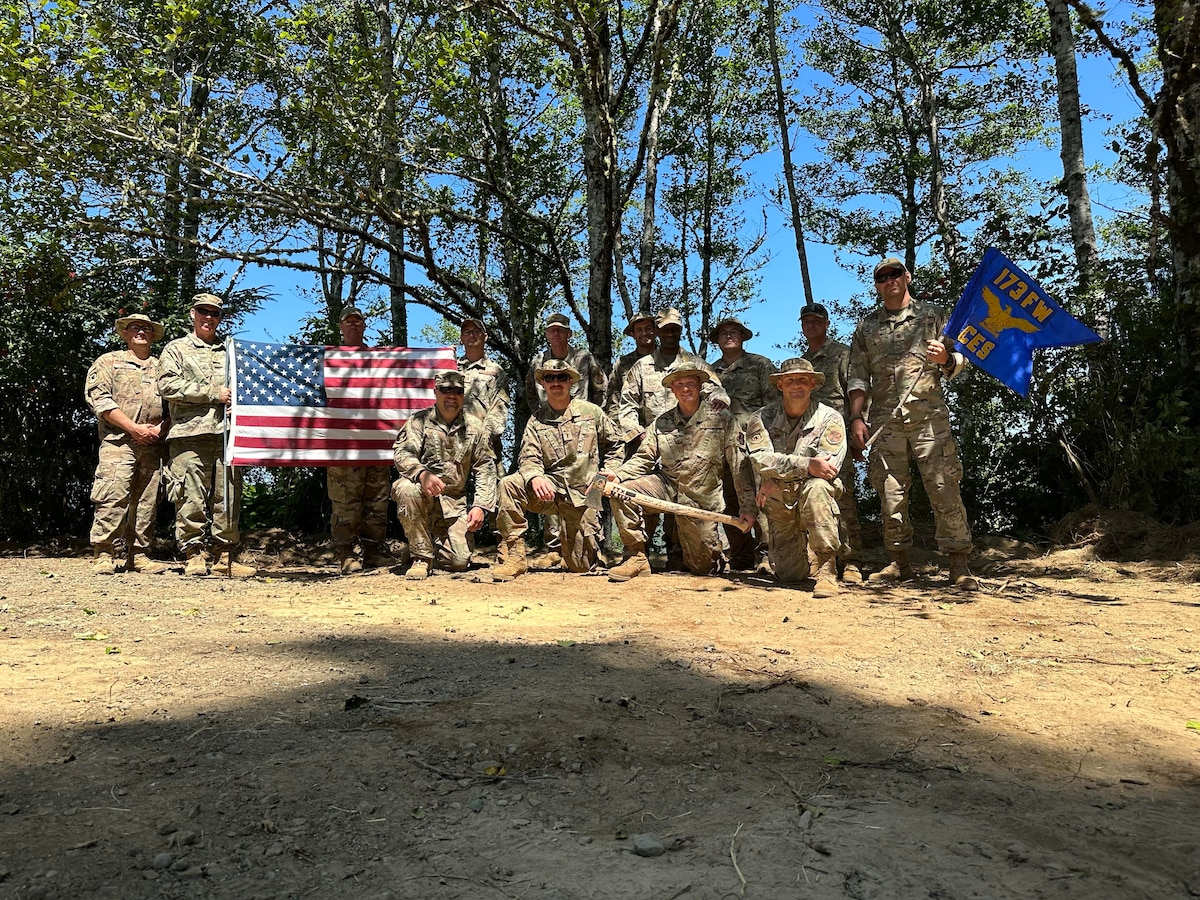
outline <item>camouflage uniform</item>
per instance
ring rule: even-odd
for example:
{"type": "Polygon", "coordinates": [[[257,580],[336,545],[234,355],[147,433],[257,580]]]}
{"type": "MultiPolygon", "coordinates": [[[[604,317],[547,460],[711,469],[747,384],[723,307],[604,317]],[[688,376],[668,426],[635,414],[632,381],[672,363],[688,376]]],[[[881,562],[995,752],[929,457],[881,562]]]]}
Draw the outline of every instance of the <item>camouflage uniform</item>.
{"type": "Polygon", "coordinates": [[[787,584],[797,582],[809,576],[808,545],[819,559],[835,555],[839,545],[837,496],[841,489],[839,481],[809,476],[809,459],[824,455],[840,468],[846,453],[846,432],[842,415],[824,404],[812,403],[800,420],[790,420],[780,403],[771,403],[747,420],[743,433],[748,463],[760,482],[771,479],[779,486],[763,506],[769,521],[769,553],[776,577],[787,584]]]}
{"type": "MultiPolygon", "coordinates": [[[[703,403],[691,418],[686,418],[678,406],[663,413],[652,423],[636,453],[615,472],[623,487],[642,494],[721,513],[725,508],[721,476],[723,466],[739,472],[738,438],[739,428],[729,410],[717,411],[703,403]]],[[[717,523],[676,516],[677,533],[687,568],[695,574],[709,574],[721,557],[725,543],[717,523]]],[[[643,553],[649,539],[640,511],[620,501],[613,501],[614,513],[627,554],[643,553]]],[[[739,510],[753,516],[756,512],[752,483],[738,483],[739,510]]]]}
{"type": "MultiPolygon", "coordinates": [[[[825,383],[813,392],[811,401],[823,403],[845,416],[850,349],[849,345],[827,339],[825,343],[819,350],[804,352],[800,357],[810,361],[815,370],[825,375],[825,383]]],[[[838,554],[841,564],[857,563],[861,546],[861,529],[857,513],[855,461],[852,454],[848,451],[838,476],[844,490],[839,497],[841,547],[838,554]]]]}
{"type": "Polygon", "coordinates": [[[609,416],[616,419],[619,409],[623,384],[629,371],[644,355],[635,350],[621,356],[608,380],[608,391],[603,408],[609,416]]]}
{"type": "Polygon", "coordinates": [[[364,544],[380,546],[386,541],[386,518],[391,469],[385,465],[364,465],[360,466],[331,466],[327,468],[327,489],[332,508],[330,525],[333,543],[340,548],[351,548],[360,538],[364,544]]]}
{"type": "MultiPolygon", "coordinates": [[[[580,380],[572,385],[571,390],[572,399],[581,399],[598,406],[605,405],[608,386],[608,381],[603,370],[590,352],[585,349],[572,349],[564,359],[581,375],[580,380]]],[[[533,407],[546,404],[546,394],[542,387],[533,380],[533,373],[551,359],[556,359],[547,348],[541,352],[532,360],[526,382],[526,395],[533,407]]]]}
{"type": "Polygon", "coordinates": [[[210,344],[192,334],[168,343],[159,359],[159,392],[169,403],[171,424],[167,437],[170,462],[167,472],[167,495],[176,506],[176,539],[183,552],[204,547],[207,532],[218,544],[236,544],[240,537],[238,527],[242,490],[241,469],[225,466],[224,442],[226,427],[226,407],[218,398],[227,381],[225,344],[221,340],[210,344]]]}
{"type": "Polygon", "coordinates": [[[596,561],[598,549],[595,538],[595,510],[587,509],[585,495],[591,481],[601,468],[612,469],[621,463],[621,440],[615,425],[597,405],[574,398],[565,410],[557,412],[548,405],[541,406],[527,424],[519,452],[517,473],[500,480],[498,527],[504,542],[522,541],[527,528],[525,510],[542,514],[556,512],[562,520],[562,558],[567,570],[575,572],[587,572],[596,561]],[[546,478],[555,487],[555,500],[547,503],[538,500],[528,485],[537,475],[546,478]]]}
{"type": "Polygon", "coordinates": [[[950,426],[949,413],[943,393],[942,380],[954,377],[966,364],[961,356],[951,352],[948,367],[927,366],[924,353],[928,340],[940,339],[948,317],[945,310],[914,300],[894,314],[881,305],[860,321],[851,343],[847,392],[866,391],[875,427],[884,426],[881,435],[871,447],[867,475],[880,497],[885,549],[891,554],[908,553],[913,535],[908,506],[912,460],[917,464],[934,512],[939,550],[948,554],[969,552],[972,538],[959,488],[963,472],[950,426]],[[892,414],[911,385],[915,385],[902,409],[892,414]]]}
{"type": "Polygon", "coordinates": [[[702,386],[702,403],[714,399],[729,403],[730,398],[723,388],[713,369],[699,356],[681,349],[674,358],[667,359],[657,350],[637,361],[631,368],[622,385],[617,411],[618,423],[623,433],[630,435],[640,434],[661,414],[674,406],[676,402],[673,393],[661,383],[663,379],[673,367],[685,365],[694,366],[708,373],[713,379],[702,386]]]}
{"type": "Polygon", "coordinates": [[[508,379],[501,366],[484,355],[480,360],[471,361],[464,356],[457,359],[458,370],[464,374],[465,388],[463,412],[483,422],[489,435],[493,453],[497,466],[501,465],[502,438],[507,423],[510,401],[508,379]]]}
{"type": "Polygon", "coordinates": [[[130,556],[146,552],[152,538],[165,445],[161,440],[154,444],[137,443],[122,429],[105,420],[102,413],[118,409],[138,425],[158,424],[164,421],[164,405],[157,385],[159,362],[155,355],[143,360],[127,349],[104,354],[89,367],[85,384],[85,400],[97,417],[100,442],[99,455],[91,496],[96,508],[89,540],[94,548],[111,554],[116,540],[123,538],[130,556]]]}
{"type": "Polygon", "coordinates": [[[496,468],[487,427],[478,419],[462,414],[448,424],[434,406],[413,414],[401,429],[394,445],[394,461],[400,476],[391,489],[397,504],[397,517],[403,526],[413,558],[437,562],[438,566],[454,572],[467,570],[472,551],[467,530],[467,514],[471,505],[490,513],[496,509],[496,468]],[[424,472],[431,472],[445,483],[444,493],[430,498],[422,490],[419,479],[424,472]],[[467,502],[468,480],[474,476],[473,502],[467,502]]]}

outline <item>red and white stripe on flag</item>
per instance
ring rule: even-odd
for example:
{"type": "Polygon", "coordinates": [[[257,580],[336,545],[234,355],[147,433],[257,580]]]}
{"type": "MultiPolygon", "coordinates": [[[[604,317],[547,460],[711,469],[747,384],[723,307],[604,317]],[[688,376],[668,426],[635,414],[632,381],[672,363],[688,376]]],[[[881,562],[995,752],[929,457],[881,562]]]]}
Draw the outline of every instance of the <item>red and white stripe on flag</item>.
{"type": "Polygon", "coordinates": [[[434,379],[438,371],[456,369],[453,348],[390,348],[368,349],[236,341],[232,342],[232,384],[234,399],[231,411],[230,464],[237,466],[292,466],[389,465],[392,460],[392,448],[398,431],[412,412],[434,405],[434,379]]]}

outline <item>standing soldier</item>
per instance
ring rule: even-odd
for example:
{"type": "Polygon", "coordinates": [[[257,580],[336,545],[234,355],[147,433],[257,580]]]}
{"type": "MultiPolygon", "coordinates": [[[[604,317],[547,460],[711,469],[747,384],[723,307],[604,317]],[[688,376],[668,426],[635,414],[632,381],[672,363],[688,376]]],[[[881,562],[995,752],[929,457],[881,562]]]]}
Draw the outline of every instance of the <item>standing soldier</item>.
{"type": "MultiPolygon", "coordinates": [[[[730,410],[715,410],[700,402],[702,385],[712,377],[706,371],[683,363],[668,374],[663,383],[677,398],[677,405],[660,415],[651,425],[636,453],[614,472],[607,473],[609,480],[621,480],[625,487],[640,494],[686,504],[712,512],[725,510],[721,478],[722,468],[740,472],[737,444],[739,429],[730,410]]],[[[698,576],[721,570],[725,543],[716,523],[676,516],[676,529],[687,569],[698,576]]],[[[626,560],[609,572],[609,580],[621,583],[651,570],[646,551],[649,539],[640,511],[619,500],[614,502],[614,513],[626,552],[626,560]]],[[[755,513],[753,484],[739,477],[738,501],[742,520],[748,524],[754,522],[755,513]]]]}
{"type": "Polygon", "coordinates": [[[226,466],[224,441],[232,395],[228,382],[226,347],[216,334],[223,315],[223,300],[209,292],[194,295],[191,311],[194,332],[165,346],[159,366],[159,392],[169,403],[171,424],[167,436],[169,463],[167,474],[169,499],[176,505],[176,540],[187,559],[184,575],[199,576],[208,574],[210,541],[213,572],[233,577],[250,577],[256,573],[253,568],[237,562],[238,525],[242,492],[242,470],[226,466]]]}
{"type": "Polygon", "coordinates": [[[549,360],[535,371],[535,378],[545,391],[548,399],[528,421],[519,452],[517,472],[500,481],[498,523],[501,539],[501,563],[492,573],[497,580],[508,581],[528,571],[524,538],[527,529],[526,510],[539,514],[556,513],[561,519],[563,565],[571,572],[587,572],[598,559],[594,510],[586,506],[586,491],[601,468],[611,469],[621,462],[621,442],[615,425],[599,407],[587,401],[571,398],[571,388],[580,381],[580,374],[566,361],[549,360]]]}
{"type": "MultiPolygon", "coordinates": [[[[743,346],[754,334],[736,318],[726,318],[714,325],[708,336],[709,341],[720,349],[721,356],[711,364],[730,400],[730,409],[738,426],[742,427],[754,412],[779,398],[778,391],[770,384],[770,375],[776,371],[775,365],[767,357],[745,351],[743,346]]],[[[765,574],[771,573],[767,550],[767,524],[765,513],[757,515],[753,537],[730,525],[725,528],[730,546],[730,567],[735,570],[756,569],[765,574]]],[[[726,509],[731,514],[737,513],[739,501],[735,473],[726,466],[722,476],[726,509]]]]}
{"type": "Polygon", "coordinates": [[[457,359],[458,371],[463,372],[465,388],[464,412],[484,423],[490,440],[494,458],[498,467],[502,465],[502,438],[507,422],[510,400],[508,379],[501,366],[487,356],[485,351],[487,332],[481,319],[466,319],[462,325],[460,337],[465,354],[457,359]]]}
{"type": "Polygon", "coordinates": [[[158,358],[151,354],[152,344],[163,338],[163,327],[141,313],[118,318],[114,329],[126,344],[126,349],[105,353],[91,365],[86,377],[84,397],[97,417],[100,441],[99,456],[91,497],[96,507],[90,538],[93,551],[93,573],[112,574],[116,571],[115,541],[124,538],[127,570],[151,574],[165,572],[169,567],[149,558],[147,554],[154,528],[161,469],[164,453],[164,405],[158,389],[158,358]]]}
{"type": "MultiPolygon", "coordinates": [[[[828,338],[829,315],[825,305],[814,303],[803,307],[800,314],[801,326],[808,348],[801,356],[813,364],[814,369],[825,376],[825,383],[814,392],[813,399],[834,409],[844,416],[846,405],[846,388],[849,366],[850,346],[828,338]]],[[[859,563],[861,548],[861,531],[857,513],[856,492],[856,475],[854,454],[848,451],[838,477],[843,489],[839,499],[839,511],[840,548],[838,555],[839,576],[844,583],[862,583],[862,574],[859,563]]]]}
{"type": "Polygon", "coordinates": [[[412,562],[405,578],[417,580],[428,578],[435,564],[454,573],[467,570],[472,551],[470,535],[481,527],[486,513],[496,509],[496,469],[486,425],[475,418],[460,414],[464,403],[464,377],[460,371],[440,372],[435,379],[436,405],[412,415],[401,429],[394,446],[394,460],[400,476],[392,487],[398,516],[408,539],[412,562]],[[474,476],[474,497],[468,506],[467,487],[469,477],[474,476]]]}
{"type": "Polygon", "coordinates": [[[647,311],[634,316],[629,322],[623,332],[627,336],[632,337],[635,342],[635,349],[621,356],[608,380],[608,393],[604,406],[606,411],[611,417],[616,418],[620,401],[621,390],[625,377],[636,362],[654,351],[657,345],[657,334],[655,316],[647,311]]]}
{"type": "Polygon", "coordinates": [[[826,380],[806,359],[794,358],[785,361],[771,380],[781,393],[781,400],[767,405],[748,419],[743,434],[749,462],[760,485],[756,500],[769,519],[769,551],[776,578],[783,583],[797,583],[810,575],[809,550],[816,561],[814,597],[823,598],[837,595],[836,555],[839,546],[837,494],[840,490],[838,475],[846,452],[845,425],[842,416],[831,408],[812,400],[812,395],[826,380]]]}
{"type": "MultiPolygon", "coordinates": [[[[328,496],[331,502],[331,534],[341,574],[346,575],[361,572],[365,566],[371,568],[390,565],[386,551],[386,519],[390,474],[389,466],[361,465],[357,466],[329,466],[326,471],[328,496]],[[356,543],[361,551],[361,557],[356,552],[356,543]]],[[[362,349],[367,347],[364,338],[366,325],[363,313],[353,305],[343,308],[340,318],[341,346],[362,349]]]]}
{"type": "Polygon", "coordinates": [[[932,506],[939,549],[949,557],[949,583],[965,590],[978,590],[978,583],[967,567],[972,538],[959,488],[963,472],[951,429],[941,381],[955,377],[967,365],[964,356],[951,350],[952,343],[942,335],[948,317],[946,311],[913,299],[909,292],[911,275],[902,261],[891,256],[874,267],[875,287],[884,304],[861,319],[852,339],[848,382],[850,434],[855,450],[864,451],[871,429],[882,429],[870,453],[868,476],[880,497],[884,544],[891,561],[882,571],[870,575],[871,582],[909,580],[913,574],[909,558],[913,533],[908,511],[912,461],[916,462],[932,506]],[[869,427],[862,414],[869,395],[872,421],[869,427]]]}

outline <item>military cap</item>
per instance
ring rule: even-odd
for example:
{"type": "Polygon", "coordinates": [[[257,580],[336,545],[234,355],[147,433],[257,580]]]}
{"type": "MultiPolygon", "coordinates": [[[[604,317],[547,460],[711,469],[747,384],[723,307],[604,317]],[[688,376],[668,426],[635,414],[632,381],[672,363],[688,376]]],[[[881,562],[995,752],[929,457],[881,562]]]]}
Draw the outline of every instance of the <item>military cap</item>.
{"type": "Polygon", "coordinates": [[[633,333],[634,325],[641,321],[648,321],[655,323],[656,319],[655,315],[649,312],[642,312],[632,317],[629,321],[623,332],[626,336],[633,337],[633,333]]]}
{"type": "Polygon", "coordinates": [[[152,327],[153,334],[152,341],[158,341],[164,336],[164,329],[162,325],[153,321],[146,315],[142,313],[134,313],[117,319],[115,325],[114,330],[118,335],[123,337],[123,333],[128,326],[134,322],[145,323],[152,327]]]}
{"type": "Polygon", "coordinates": [[[535,381],[541,382],[545,374],[551,372],[566,372],[570,377],[570,382],[572,385],[578,383],[581,377],[579,372],[569,363],[564,360],[556,359],[551,359],[544,361],[540,366],[535,369],[534,375],[535,381]]]}
{"type": "Polygon", "coordinates": [[[672,384],[680,378],[687,376],[694,376],[698,378],[701,385],[711,380],[710,374],[706,371],[694,365],[685,363],[671,369],[662,381],[663,386],[670,388],[672,384]]]}
{"type": "Polygon", "coordinates": [[[439,389],[452,388],[465,388],[465,382],[463,374],[456,370],[444,370],[439,372],[435,377],[435,387],[439,389]]]}
{"type": "Polygon", "coordinates": [[[708,335],[708,341],[716,343],[718,339],[718,333],[722,327],[731,324],[737,326],[740,330],[743,342],[751,339],[755,334],[740,321],[733,317],[727,317],[717,322],[711,329],[708,335]]]}
{"type": "Polygon", "coordinates": [[[904,272],[908,271],[903,261],[896,257],[889,257],[884,259],[874,267],[873,276],[877,276],[881,271],[898,268],[904,272]]]}
{"type": "Polygon", "coordinates": [[[195,294],[192,298],[191,309],[196,309],[203,306],[214,308],[223,312],[224,308],[222,299],[211,293],[204,292],[195,294]]]}
{"type": "Polygon", "coordinates": [[[487,329],[483,321],[477,318],[466,318],[463,322],[461,327],[465,328],[469,324],[473,324],[486,334],[487,333],[487,329]]]}
{"type": "Polygon", "coordinates": [[[826,377],[823,373],[815,371],[810,361],[803,358],[796,357],[783,361],[779,371],[768,376],[769,382],[774,386],[778,386],[780,379],[788,375],[805,375],[814,380],[814,387],[819,387],[825,383],[826,377]]]}
{"type": "Polygon", "coordinates": [[[682,328],[682,320],[681,315],[678,310],[672,307],[665,310],[656,317],[656,326],[660,329],[670,325],[674,325],[682,328]]]}
{"type": "Polygon", "coordinates": [[[807,316],[814,316],[829,322],[830,317],[827,309],[823,304],[817,303],[811,303],[802,307],[799,318],[802,319],[807,316]]]}
{"type": "Polygon", "coordinates": [[[339,321],[344,322],[352,316],[356,316],[365,322],[365,316],[359,308],[353,305],[343,307],[339,321]]]}
{"type": "Polygon", "coordinates": [[[570,321],[566,315],[562,313],[553,313],[546,318],[544,327],[547,330],[552,327],[562,327],[571,330],[570,321]]]}

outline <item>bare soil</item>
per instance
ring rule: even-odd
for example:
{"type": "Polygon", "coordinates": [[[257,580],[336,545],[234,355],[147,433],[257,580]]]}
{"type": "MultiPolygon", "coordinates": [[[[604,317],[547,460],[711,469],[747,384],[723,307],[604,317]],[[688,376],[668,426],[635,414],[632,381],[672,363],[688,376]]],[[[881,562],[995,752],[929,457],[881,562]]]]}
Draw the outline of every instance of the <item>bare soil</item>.
{"type": "Polygon", "coordinates": [[[1155,562],[1106,561],[1097,550],[1105,528],[1085,516],[1063,526],[1061,551],[993,538],[975,561],[985,588],[975,596],[947,590],[930,564],[911,585],[857,587],[827,601],[756,578],[654,574],[620,586],[600,577],[538,571],[508,584],[489,584],[485,570],[409,583],[395,569],[338,579],[318,548],[284,552],[276,534],[259,540],[261,576],[244,582],[130,574],[96,578],[82,555],[0,557],[0,896],[19,898],[656,898],[1148,898],[1200,897],[1200,731],[1200,590],[1187,540],[1155,562]]]}

